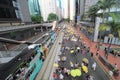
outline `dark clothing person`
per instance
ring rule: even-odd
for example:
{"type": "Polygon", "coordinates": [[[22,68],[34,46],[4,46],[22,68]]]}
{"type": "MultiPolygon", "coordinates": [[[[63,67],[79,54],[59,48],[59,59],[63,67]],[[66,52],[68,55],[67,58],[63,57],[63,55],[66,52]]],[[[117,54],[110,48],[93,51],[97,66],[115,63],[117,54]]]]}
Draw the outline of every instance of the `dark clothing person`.
{"type": "Polygon", "coordinates": [[[91,57],[93,57],[93,53],[91,51],[91,57]]]}
{"type": "Polygon", "coordinates": [[[97,50],[96,55],[97,57],[99,53],[99,50],[97,50]]]}

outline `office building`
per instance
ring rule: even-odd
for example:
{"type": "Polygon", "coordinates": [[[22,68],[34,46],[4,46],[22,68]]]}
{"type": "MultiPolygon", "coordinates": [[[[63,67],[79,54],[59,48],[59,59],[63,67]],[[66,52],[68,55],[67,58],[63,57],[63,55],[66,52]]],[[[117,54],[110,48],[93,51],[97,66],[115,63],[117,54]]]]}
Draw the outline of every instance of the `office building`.
{"type": "Polygon", "coordinates": [[[28,0],[29,9],[31,17],[32,16],[37,15],[41,15],[40,11],[40,7],[39,0],[28,0]]]}
{"type": "Polygon", "coordinates": [[[84,13],[88,11],[90,6],[94,5],[100,0],[85,0],[85,6],[84,10],[85,8],[84,13]]]}
{"type": "Polygon", "coordinates": [[[15,21],[19,21],[19,20],[16,15],[15,10],[16,9],[18,9],[14,7],[12,3],[12,0],[0,0],[0,22],[4,22],[15,21]]]}
{"type": "Polygon", "coordinates": [[[89,7],[97,3],[99,0],[76,0],[77,2],[78,7],[76,8],[78,9],[77,12],[78,10],[77,15],[81,16],[80,17],[80,19],[83,15],[84,14],[89,10],[89,7]]]}
{"type": "Polygon", "coordinates": [[[44,21],[47,21],[48,16],[51,12],[52,13],[59,15],[58,14],[56,7],[56,0],[44,0],[46,1],[42,0],[39,0],[41,13],[42,16],[44,21]]]}
{"type": "Polygon", "coordinates": [[[18,10],[16,10],[17,17],[21,19],[21,21],[26,23],[31,22],[31,19],[29,9],[27,0],[17,0],[13,1],[14,6],[18,8],[18,10]]]}
{"type": "Polygon", "coordinates": [[[75,5],[75,0],[69,0],[70,2],[70,7],[69,5],[70,9],[69,13],[70,15],[70,20],[75,20],[75,9],[76,3],[75,5]]]}
{"type": "Polygon", "coordinates": [[[64,8],[64,13],[63,18],[66,18],[64,19],[69,18],[69,0],[63,0],[64,8]]]}
{"type": "Polygon", "coordinates": [[[24,23],[28,22],[32,22],[31,21],[30,15],[28,7],[27,0],[0,0],[0,22],[26,22],[24,23]]]}

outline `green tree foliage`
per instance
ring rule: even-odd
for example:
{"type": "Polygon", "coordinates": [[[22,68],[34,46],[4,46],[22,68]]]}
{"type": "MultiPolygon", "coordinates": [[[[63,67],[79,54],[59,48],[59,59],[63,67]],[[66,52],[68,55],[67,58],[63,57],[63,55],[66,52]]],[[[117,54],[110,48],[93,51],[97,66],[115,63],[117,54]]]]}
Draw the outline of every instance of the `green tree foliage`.
{"type": "Polygon", "coordinates": [[[39,15],[34,15],[36,16],[32,16],[31,18],[34,23],[39,23],[43,22],[43,17],[39,15]]]}
{"type": "Polygon", "coordinates": [[[88,17],[92,18],[91,19],[91,21],[95,22],[95,19],[97,16],[102,17],[104,23],[104,19],[106,12],[105,14],[105,10],[110,8],[116,4],[117,2],[117,0],[101,0],[99,1],[94,5],[90,7],[87,13],[88,17]],[[100,10],[103,10],[103,12],[98,14],[97,12],[100,10]]]}
{"type": "Polygon", "coordinates": [[[109,13],[109,14],[112,18],[113,20],[112,21],[108,21],[107,23],[109,26],[112,33],[116,38],[120,29],[120,22],[119,24],[120,20],[120,15],[118,14],[113,13],[109,13]]]}
{"type": "Polygon", "coordinates": [[[108,27],[108,25],[104,24],[100,24],[99,29],[99,31],[103,32],[101,31],[106,31],[108,27]]]}
{"type": "Polygon", "coordinates": [[[15,36],[15,32],[10,32],[10,34],[11,38],[15,38],[16,34],[15,36]]]}
{"type": "Polygon", "coordinates": [[[87,13],[87,15],[90,19],[93,23],[94,21],[94,27],[95,25],[95,19],[98,15],[97,12],[99,11],[99,7],[96,5],[94,5],[90,7],[87,13]]]}
{"type": "Polygon", "coordinates": [[[98,6],[100,10],[103,10],[102,15],[101,13],[98,15],[102,17],[103,24],[104,23],[104,19],[106,14],[108,14],[104,11],[107,9],[109,9],[113,6],[116,5],[117,1],[118,0],[101,0],[99,1],[98,1],[96,5],[98,6]]]}
{"type": "Polygon", "coordinates": [[[66,18],[65,21],[70,22],[70,18],[66,18]]]}
{"type": "Polygon", "coordinates": [[[48,16],[47,20],[50,21],[58,20],[58,16],[56,14],[52,13],[51,12],[48,16]]]}

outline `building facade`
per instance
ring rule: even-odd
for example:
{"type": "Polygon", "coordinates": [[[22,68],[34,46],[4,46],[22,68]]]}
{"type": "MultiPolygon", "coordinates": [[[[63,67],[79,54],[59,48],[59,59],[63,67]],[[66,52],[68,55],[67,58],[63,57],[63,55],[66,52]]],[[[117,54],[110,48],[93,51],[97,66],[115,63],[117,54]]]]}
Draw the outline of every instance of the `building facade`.
{"type": "Polygon", "coordinates": [[[22,22],[26,22],[24,23],[28,22],[32,22],[31,21],[30,15],[28,7],[27,0],[0,0],[0,22],[19,22],[17,21],[22,22]]]}
{"type": "Polygon", "coordinates": [[[76,5],[75,2],[76,4],[76,0],[69,0],[70,2],[70,7],[69,5],[70,9],[69,12],[70,16],[70,20],[75,20],[75,11],[76,7],[75,9],[76,5]]]}
{"type": "Polygon", "coordinates": [[[78,3],[77,2],[78,6],[78,14],[76,14],[80,16],[80,19],[83,15],[84,14],[88,11],[90,6],[94,5],[100,0],[76,0],[78,3]]]}
{"type": "Polygon", "coordinates": [[[64,10],[63,14],[64,12],[63,17],[64,19],[65,17],[65,19],[69,17],[69,13],[68,15],[69,11],[69,5],[68,7],[69,3],[69,0],[63,0],[63,6],[64,4],[63,10],[64,8],[63,12],[64,10]]]}
{"type": "Polygon", "coordinates": [[[19,9],[16,11],[17,17],[21,19],[21,21],[26,23],[31,22],[30,12],[29,9],[27,0],[16,0],[12,2],[15,3],[15,7],[16,7],[19,9]]]}
{"type": "Polygon", "coordinates": [[[41,15],[40,8],[39,0],[28,0],[28,2],[30,13],[31,16],[37,15],[41,15]]]}
{"type": "Polygon", "coordinates": [[[85,6],[84,10],[85,8],[84,13],[88,11],[90,6],[94,5],[100,0],[85,0],[85,6]]]}
{"type": "Polygon", "coordinates": [[[14,7],[12,3],[12,0],[0,0],[0,22],[6,22],[15,21],[19,21],[19,20],[16,15],[15,10],[16,10],[18,9],[14,7]]]}
{"type": "Polygon", "coordinates": [[[58,13],[56,7],[56,0],[44,0],[46,1],[42,0],[39,0],[40,5],[41,13],[42,16],[44,21],[47,21],[48,16],[50,13],[54,13],[58,15],[58,13]]]}

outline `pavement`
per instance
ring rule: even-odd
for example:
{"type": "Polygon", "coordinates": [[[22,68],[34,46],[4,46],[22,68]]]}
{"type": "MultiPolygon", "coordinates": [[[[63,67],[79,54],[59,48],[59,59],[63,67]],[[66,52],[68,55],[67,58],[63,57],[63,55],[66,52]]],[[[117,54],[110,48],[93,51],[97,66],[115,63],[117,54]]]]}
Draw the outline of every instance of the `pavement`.
{"type": "Polygon", "coordinates": [[[63,33],[64,32],[60,31],[57,38],[56,39],[56,40],[53,45],[50,51],[49,52],[49,53],[46,59],[45,60],[43,65],[40,71],[36,77],[36,79],[34,80],[51,80],[52,77],[51,76],[54,70],[53,65],[53,64],[56,60],[56,56],[61,53],[59,53],[60,51],[60,47],[62,46],[58,43],[61,43],[63,37],[63,33]]]}
{"type": "MultiPolygon", "coordinates": [[[[89,39],[80,31],[78,30],[80,29],[76,28],[75,31],[81,36],[83,41],[84,41],[86,46],[89,47],[90,47],[90,51],[93,52],[95,58],[100,64],[107,74],[108,74],[109,70],[104,64],[103,66],[103,64],[98,58],[98,56],[96,56],[96,52],[97,50],[96,45],[99,43],[93,42],[89,39]]],[[[113,65],[116,63],[118,67],[119,71],[120,69],[120,63],[119,60],[120,62],[120,57],[116,56],[115,58],[114,55],[110,54],[109,53],[108,58],[107,60],[113,65]]],[[[105,53],[101,48],[99,51],[99,54],[103,56],[104,57],[105,57],[105,53]]],[[[120,75],[117,77],[116,77],[113,76],[113,78],[112,76],[113,80],[120,80],[120,75]]],[[[109,46],[109,44],[102,44],[102,46],[109,46]]],[[[115,48],[119,46],[111,45],[111,47],[114,47],[115,48]]]]}

